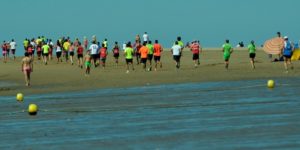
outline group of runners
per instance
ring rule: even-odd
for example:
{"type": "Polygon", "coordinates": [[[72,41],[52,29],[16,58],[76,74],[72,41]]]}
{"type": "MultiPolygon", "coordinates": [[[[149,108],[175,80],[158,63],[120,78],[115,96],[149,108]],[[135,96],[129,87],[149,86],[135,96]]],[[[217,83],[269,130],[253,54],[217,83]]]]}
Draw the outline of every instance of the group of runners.
{"type": "Polygon", "coordinates": [[[16,56],[15,55],[17,44],[14,40],[13,38],[11,41],[3,41],[2,46],[1,44],[3,58],[3,62],[5,63],[9,60],[10,54],[13,56],[13,60],[16,60],[16,56]]]}
{"type": "MultiPolygon", "coordinates": [[[[100,66],[104,68],[106,67],[106,61],[108,54],[108,40],[105,39],[100,43],[95,36],[92,37],[91,44],[85,36],[82,43],[77,37],[73,42],[68,36],[67,38],[63,37],[59,39],[54,43],[51,39],[47,39],[43,36],[33,39],[25,39],[23,42],[25,52],[25,56],[22,62],[22,70],[25,76],[26,84],[28,87],[30,84],[30,74],[33,69],[33,64],[35,53],[37,57],[36,59],[41,60],[47,66],[48,61],[53,59],[53,52],[56,52],[56,62],[61,63],[64,57],[66,62],[70,62],[73,66],[75,53],[77,54],[78,67],[82,68],[85,67],[85,74],[87,77],[90,73],[91,67],[94,66],[95,68],[100,66]]],[[[112,52],[116,66],[118,64],[120,55],[124,55],[126,63],[126,73],[130,73],[130,68],[134,71],[133,59],[136,58],[137,65],[142,64],[142,68],[146,71],[152,71],[153,67],[153,59],[154,61],[154,68],[155,72],[158,68],[162,68],[161,55],[163,48],[159,41],[155,40],[153,45],[146,31],[142,37],[142,39],[138,34],[135,38],[134,45],[130,42],[124,43],[122,48],[123,52],[121,54],[121,49],[118,42],[115,42],[112,48],[112,52]]],[[[188,45],[184,46],[181,37],[177,37],[171,49],[176,68],[180,69],[180,62],[182,54],[184,48],[189,48],[193,55],[194,67],[198,67],[200,64],[199,56],[202,51],[202,49],[199,41],[193,41],[188,45]]],[[[285,57],[285,67],[288,72],[288,66],[291,65],[291,70],[293,67],[291,60],[292,52],[293,48],[291,42],[289,42],[288,37],[284,37],[285,41],[283,52],[283,56],[285,57]]],[[[15,60],[15,53],[17,44],[12,38],[11,42],[3,42],[2,47],[2,51],[4,58],[4,62],[7,62],[10,50],[15,60]]],[[[222,47],[225,64],[225,68],[229,69],[229,62],[233,49],[228,38],[222,47]]],[[[252,40],[248,46],[249,56],[252,68],[255,69],[256,46],[254,41],[252,40]]]]}

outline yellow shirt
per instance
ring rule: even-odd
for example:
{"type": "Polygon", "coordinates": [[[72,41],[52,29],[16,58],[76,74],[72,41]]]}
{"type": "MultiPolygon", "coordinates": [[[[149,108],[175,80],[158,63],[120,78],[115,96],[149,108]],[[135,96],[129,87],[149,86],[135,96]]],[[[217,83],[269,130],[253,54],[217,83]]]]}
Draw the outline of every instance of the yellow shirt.
{"type": "Polygon", "coordinates": [[[71,44],[69,42],[65,42],[63,45],[64,50],[67,51],[70,49],[71,44]]]}

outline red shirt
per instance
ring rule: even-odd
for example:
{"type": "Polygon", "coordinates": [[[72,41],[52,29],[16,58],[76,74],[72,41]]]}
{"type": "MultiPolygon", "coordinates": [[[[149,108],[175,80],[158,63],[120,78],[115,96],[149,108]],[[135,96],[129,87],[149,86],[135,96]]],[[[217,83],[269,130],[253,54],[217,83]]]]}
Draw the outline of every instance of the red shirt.
{"type": "Polygon", "coordinates": [[[119,54],[119,47],[115,46],[117,47],[114,47],[113,53],[115,54],[119,54]]]}
{"type": "Polygon", "coordinates": [[[33,47],[32,46],[28,46],[27,48],[27,52],[30,53],[34,52],[33,51],[33,47]]]}
{"type": "Polygon", "coordinates": [[[84,49],[83,48],[82,46],[79,46],[77,50],[77,54],[83,54],[84,49]]]}
{"type": "Polygon", "coordinates": [[[106,58],[107,54],[107,48],[103,47],[100,49],[100,57],[102,58],[106,58]]]}
{"type": "Polygon", "coordinates": [[[154,44],[154,56],[161,56],[162,48],[163,47],[159,44],[154,44]]]}
{"type": "Polygon", "coordinates": [[[200,45],[197,43],[195,43],[191,45],[190,48],[193,54],[199,54],[200,52],[200,45]]]}
{"type": "Polygon", "coordinates": [[[5,51],[7,51],[7,45],[5,44],[2,45],[2,50],[5,51]]]}

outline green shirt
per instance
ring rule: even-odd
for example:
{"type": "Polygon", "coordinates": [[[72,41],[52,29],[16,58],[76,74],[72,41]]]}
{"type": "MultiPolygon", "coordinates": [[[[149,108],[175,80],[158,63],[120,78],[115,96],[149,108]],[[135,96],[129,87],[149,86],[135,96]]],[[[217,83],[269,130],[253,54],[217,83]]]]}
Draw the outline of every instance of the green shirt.
{"type": "Polygon", "coordinates": [[[224,55],[230,55],[231,53],[232,46],[228,43],[227,43],[223,45],[224,55]]]}
{"type": "Polygon", "coordinates": [[[125,52],[125,58],[128,59],[133,59],[133,55],[134,51],[132,48],[128,47],[127,47],[124,52],[125,52]]]}
{"type": "Polygon", "coordinates": [[[148,54],[153,55],[154,51],[154,46],[152,44],[148,44],[145,46],[149,49],[148,54]]]}
{"type": "Polygon", "coordinates": [[[41,48],[43,49],[43,53],[48,54],[49,52],[50,46],[49,45],[45,45],[41,48]]]}
{"type": "Polygon", "coordinates": [[[178,45],[182,47],[180,48],[184,48],[184,43],[182,41],[178,41],[178,45]]]}
{"type": "Polygon", "coordinates": [[[104,47],[108,48],[106,47],[108,47],[108,42],[107,41],[103,41],[104,47]]]}
{"type": "Polygon", "coordinates": [[[29,43],[29,41],[25,40],[24,39],[23,45],[26,47],[28,47],[29,43]]]}
{"type": "Polygon", "coordinates": [[[253,44],[249,44],[248,47],[249,53],[255,53],[256,51],[256,46],[253,44]]]}

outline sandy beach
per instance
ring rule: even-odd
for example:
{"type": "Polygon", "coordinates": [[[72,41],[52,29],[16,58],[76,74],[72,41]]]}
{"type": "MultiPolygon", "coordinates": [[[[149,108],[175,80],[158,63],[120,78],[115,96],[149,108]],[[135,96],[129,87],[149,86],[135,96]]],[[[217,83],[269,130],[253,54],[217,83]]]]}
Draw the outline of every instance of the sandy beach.
{"type": "Polygon", "coordinates": [[[201,55],[201,64],[198,68],[194,68],[191,52],[187,50],[184,52],[181,63],[181,67],[177,72],[170,51],[165,51],[162,56],[163,68],[156,71],[147,72],[143,70],[141,65],[135,65],[135,70],[126,75],[125,63],[123,55],[120,58],[120,64],[117,66],[114,65],[114,60],[111,53],[107,60],[107,66],[104,70],[100,67],[96,68],[92,68],[90,77],[85,77],[84,73],[84,69],[80,69],[76,64],[73,66],[69,63],[64,62],[60,64],[56,64],[56,60],[52,60],[47,66],[43,65],[41,61],[34,61],[34,71],[32,74],[31,87],[26,87],[24,81],[24,77],[21,71],[20,57],[15,62],[11,61],[5,64],[1,61],[0,66],[1,70],[0,75],[0,81],[10,84],[10,86],[4,86],[0,87],[0,95],[14,95],[19,92],[27,94],[54,93],[60,93],[70,91],[78,91],[78,92],[91,89],[129,87],[151,85],[185,83],[218,81],[231,81],[240,80],[263,79],[294,77],[299,77],[300,73],[299,62],[294,62],[295,69],[286,74],[282,62],[271,63],[267,55],[261,49],[257,51],[256,65],[256,69],[252,70],[250,65],[248,53],[246,50],[235,50],[231,58],[229,70],[225,70],[221,50],[215,49],[205,49],[201,55]]]}

